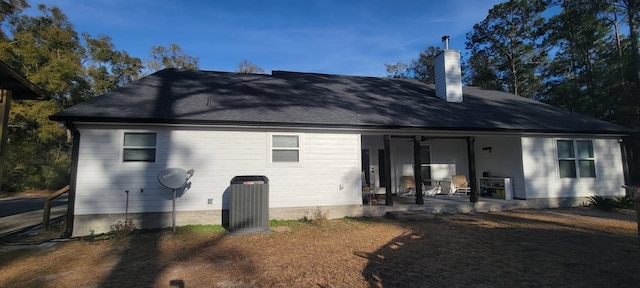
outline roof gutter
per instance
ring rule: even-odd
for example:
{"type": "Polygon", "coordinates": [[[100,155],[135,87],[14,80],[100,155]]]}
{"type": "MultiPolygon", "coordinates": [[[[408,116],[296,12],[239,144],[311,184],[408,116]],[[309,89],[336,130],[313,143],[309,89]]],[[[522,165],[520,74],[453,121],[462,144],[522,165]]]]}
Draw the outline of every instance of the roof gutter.
{"type": "Polygon", "coordinates": [[[71,131],[73,141],[72,148],[71,171],[69,187],[68,205],[67,209],[65,230],[62,237],[67,238],[71,237],[73,234],[74,218],[74,214],[76,195],[77,179],[78,169],[79,147],[80,141],[80,132],[71,121],[65,122],[65,127],[71,131]]]}
{"type": "Polygon", "coordinates": [[[0,83],[0,86],[5,89],[12,90],[14,95],[13,99],[18,100],[46,100],[47,98],[42,90],[28,80],[17,72],[4,62],[0,60],[0,76],[4,83],[0,83]]]}
{"type": "Polygon", "coordinates": [[[350,131],[404,131],[414,133],[424,131],[459,132],[502,133],[533,134],[573,134],[578,135],[582,134],[599,135],[604,135],[616,137],[624,137],[634,132],[631,130],[620,130],[616,131],[598,130],[576,130],[546,129],[519,129],[497,128],[461,127],[431,127],[388,125],[383,124],[375,125],[344,124],[324,123],[302,123],[278,122],[225,121],[185,120],[160,119],[156,118],[132,119],[129,118],[73,116],[51,115],[49,119],[55,121],[68,121],[81,122],[95,124],[118,124],[147,125],[151,124],[172,126],[173,125],[198,126],[209,127],[213,126],[225,128],[263,128],[318,129],[323,130],[330,129],[350,131]]]}

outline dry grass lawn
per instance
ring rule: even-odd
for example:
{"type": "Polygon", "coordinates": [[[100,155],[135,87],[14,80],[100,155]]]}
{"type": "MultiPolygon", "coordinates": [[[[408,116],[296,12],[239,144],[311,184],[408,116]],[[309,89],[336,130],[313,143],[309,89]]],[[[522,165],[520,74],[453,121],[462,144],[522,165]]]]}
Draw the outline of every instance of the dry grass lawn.
{"type": "Polygon", "coordinates": [[[139,233],[123,240],[76,241],[35,246],[0,246],[0,287],[7,287],[640,287],[640,251],[634,211],[603,212],[586,208],[566,209],[528,210],[469,215],[440,215],[433,219],[417,221],[397,221],[382,219],[349,219],[329,221],[323,227],[307,223],[291,223],[285,228],[269,234],[228,236],[218,232],[182,229],[176,234],[165,231],[139,233]]]}

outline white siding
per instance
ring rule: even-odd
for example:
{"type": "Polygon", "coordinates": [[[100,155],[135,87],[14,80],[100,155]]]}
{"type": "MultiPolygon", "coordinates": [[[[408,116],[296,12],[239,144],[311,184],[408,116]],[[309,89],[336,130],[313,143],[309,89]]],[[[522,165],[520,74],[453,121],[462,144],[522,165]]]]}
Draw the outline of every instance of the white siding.
{"type": "Polygon", "coordinates": [[[126,190],[130,190],[128,212],[171,212],[171,190],[160,185],[157,180],[157,173],[169,167],[178,167],[195,170],[190,189],[177,201],[177,211],[217,210],[223,208],[223,199],[231,179],[238,175],[266,175],[270,181],[270,208],[339,205],[361,205],[360,168],[360,135],[344,133],[301,132],[301,163],[290,165],[270,164],[269,137],[271,132],[265,129],[259,130],[233,131],[207,129],[171,128],[155,126],[112,127],[80,125],[81,140],[80,145],[76,202],[75,214],[88,214],[125,213],[126,190]],[[156,163],[125,163],[121,162],[123,134],[125,132],[158,132],[156,163]],[[208,199],[213,199],[213,204],[208,204],[208,199]]]}
{"type": "Polygon", "coordinates": [[[511,137],[476,137],[474,147],[476,163],[476,173],[478,178],[481,177],[483,172],[489,172],[492,177],[507,177],[511,178],[514,194],[514,198],[521,199],[526,199],[528,195],[525,195],[522,155],[521,145],[519,136],[513,136],[511,137]]]}
{"type": "Polygon", "coordinates": [[[579,178],[571,179],[558,177],[558,169],[556,143],[557,139],[573,139],[569,138],[523,137],[522,142],[523,164],[526,194],[528,199],[535,198],[587,197],[595,195],[604,196],[617,196],[624,195],[624,190],[620,187],[624,183],[623,168],[620,147],[617,139],[592,139],[594,151],[596,170],[596,178],[579,178]]]}
{"type": "Polygon", "coordinates": [[[460,60],[460,51],[456,50],[443,50],[434,58],[435,72],[436,96],[448,102],[462,102],[463,100],[461,71],[460,60]]]}

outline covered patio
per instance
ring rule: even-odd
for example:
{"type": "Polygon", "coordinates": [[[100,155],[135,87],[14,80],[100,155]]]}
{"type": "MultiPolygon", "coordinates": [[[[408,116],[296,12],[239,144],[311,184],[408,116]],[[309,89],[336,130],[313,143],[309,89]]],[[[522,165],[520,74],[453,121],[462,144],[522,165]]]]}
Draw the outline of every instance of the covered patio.
{"type": "Polygon", "coordinates": [[[431,131],[414,135],[399,134],[367,135],[363,134],[361,138],[362,159],[363,205],[370,205],[367,196],[374,200],[372,204],[392,206],[396,204],[405,205],[412,200],[412,204],[423,205],[435,202],[465,202],[476,203],[487,198],[488,202],[499,200],[526,199],[522,189],[515,191],[522,183],[522,163],[520,137],[516,135],[502,136],[475,134],[470,135],[462,132],[435,132],[431,131]],[[465,190],[461,195],[452,195],[460,181],[453,181],[453,178],[463,179],[465,190]],[[409,194],[412,198],[394,197],[409,194]],[[407,181],[412,184],[407,186],[407,181]]]}

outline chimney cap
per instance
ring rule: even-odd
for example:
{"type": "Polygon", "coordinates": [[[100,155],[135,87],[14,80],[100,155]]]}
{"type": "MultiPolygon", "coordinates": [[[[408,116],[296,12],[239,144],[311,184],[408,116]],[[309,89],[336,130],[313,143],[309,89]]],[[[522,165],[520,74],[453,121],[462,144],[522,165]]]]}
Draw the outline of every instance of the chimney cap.
{"type": "Polygon", "coordinates": [[[443,36],[442,35],[442,39],[441,37],[443,44],[443,46],[444,50],[448,50],[449,48],[449,38],[451,38],[447,35],[443,36]]]}

